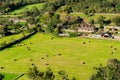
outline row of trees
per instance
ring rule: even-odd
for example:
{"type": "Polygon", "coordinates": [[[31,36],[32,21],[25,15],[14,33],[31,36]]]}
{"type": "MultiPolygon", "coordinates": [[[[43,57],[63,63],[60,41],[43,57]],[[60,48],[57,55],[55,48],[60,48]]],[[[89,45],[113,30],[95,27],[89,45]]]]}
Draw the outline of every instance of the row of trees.
{"type": "Polygon", "coordinates": [[[45,71],[39,71],[35,65],[33,67],[29,69],[28,74],[28,78],[32,80],[75,80],[77,79],[74,77],[71,79],[69,77],[65,71],[63,70],[58,71],[58,73],[59,77],[57,77],[51,69],[52,68],[46,68],[48,69],[44,72],[45,71]]]}
{"type": "Polygon", "coordinates": [[[70,6],[72,10],[73,11],[77,12],[92,13],[109,13],[107,12],[112,13],[117,13],[115,12],[119,13],[120,11],[120,1],[118,0],[0,0],[0,6],[1,4],[0,8],[0,12],[8,12],[15,9],[19,8],[25,5],[37,3],[43,2],[47,2],[45,3],[49,2],[55,5],[53,6],[57,6],[56,5],[60,7],[60,6],[65,4],[70,6]]]}
{"type": "MultiPolygon", "coordinates": [[[[97,72],[93,74],[90,78],[90,80],[119,80],[120,78],[120,61],[116,59],[112,59],[108,60],[108,61],[106,66],[101,66],[93,69],[97,70],[95,71],[97,72]]],[[[44,72],[45,71],[41,72],[43,71],[38,71],[37,67],[34,65],[33,67],[29,69],[28,74],[28,78],[32,80],[78,80],[74,77],[71,79],[68,77],[67,73],[63,70],[58,71],[59,77],[55,76],[54,72],[50,69],[52,68],[49,68],[44,72]]]]}

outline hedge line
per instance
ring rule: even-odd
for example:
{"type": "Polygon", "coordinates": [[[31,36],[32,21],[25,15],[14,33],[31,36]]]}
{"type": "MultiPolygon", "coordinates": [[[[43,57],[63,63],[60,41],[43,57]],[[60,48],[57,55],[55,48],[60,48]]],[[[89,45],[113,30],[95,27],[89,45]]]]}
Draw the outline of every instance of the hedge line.
{"type": "Polygon", "coordinates": [[[3,46],[0,47],[0,51],[7,48],[12,46],[13,45],[22,41],[23,40],[24,40],[37,33],[36,29],[35,31],[34,31],[31,33],[21,38],[8,43],[3,46]]]}
{"type": "Polygon", "coordinates": [[[22,74],[20,75],[16,78],[13,80],[17,80],[25,74],[22,74]]]}

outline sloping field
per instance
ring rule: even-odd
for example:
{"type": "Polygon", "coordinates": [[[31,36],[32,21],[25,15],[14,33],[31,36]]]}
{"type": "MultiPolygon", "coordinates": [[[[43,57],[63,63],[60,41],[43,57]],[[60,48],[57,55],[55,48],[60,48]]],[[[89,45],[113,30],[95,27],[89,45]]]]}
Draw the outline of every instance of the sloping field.
{"type": "Polygon", "coordinates": [[[4,42],[9,42],[13,40],[19,39],[20,38],[24,36],[21,34],[15,34],[17,35],[7,36],[0,38],[0,44],[4,42]]]}
{"type": "Polygon", "coordinates": [[[33,8],[34,7],[36,7],[41,8],[44,4],[45,3],[41,3],[39,4],[34,4],[25,6],[11,12],[9,13],[12,14],[21,14],[19,13],[26,11],[24,10],[29,10],[33,8]]]}
{"type": "MultiPolygon", "coordinates": [[[[31,65],[32,64],[36,64],[36,65],[41,71],[46,69],[46,67],[51,67],[53,71],[57,72],[57,71],[61,70],[65,70],[68,74],[70,77],[74,76],[79,80],[88,80],[91,74],[94,72],[93,67],[99,66],[99,64],[101,64],[105,65],[108,59],[111,58],[116,58],[120,60],[120,43],[119,41],[105,40],[96,39],[82,38],[55,38],[51,39],[52,36],[47,34],[45,34],[37,33],[37,34],[22,42],[13,46],[13,47],[5,49],[6,50],[0,51],[0,66],[3,66],[4,68],[5,69],[0,69],[0,72],[10,73],[14,73],[18,74],[22,73],[26,73],[31,65]],[[113,52],[113,54],[110,53],[113,52]],[[85,44],[82,43],[84,42],[85,44]],[[112,49],[111,47],[112,45],[112,49]],[[59,55],[60,54],[62,55],[59,55]],[[46,65],[47,64],[49,65],[46,65]]],[[[24,76],[19,79],[20,80],[28,80],[27,77],[28,76],[24,76]]]]}

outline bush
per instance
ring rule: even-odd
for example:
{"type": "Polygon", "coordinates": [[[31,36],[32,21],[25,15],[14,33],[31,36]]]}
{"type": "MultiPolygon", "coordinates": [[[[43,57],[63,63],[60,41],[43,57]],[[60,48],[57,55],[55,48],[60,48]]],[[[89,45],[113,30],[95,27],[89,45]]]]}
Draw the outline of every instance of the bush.
{"type": "Polygon", "coordinates": [[[69,35],[69,37],[78,37],[79,36],[77,32],[70,32],[69,35]]]}
{"type": "Polygon", "coordinates": [[[66,72],[63,70],[58,71],[58,75],[60,75],[56,77],[54,74],[54,72],[50,69],[52,68],[47,68],[47,70],[42,72],[43,71],[38,71],[37,67],[34,65],[33,66],[33,67],[29,69],[28,74],[28,78],[32,80],[77,80],[74,76],[72,79],[69,79],[69,78],[66,72]]]}

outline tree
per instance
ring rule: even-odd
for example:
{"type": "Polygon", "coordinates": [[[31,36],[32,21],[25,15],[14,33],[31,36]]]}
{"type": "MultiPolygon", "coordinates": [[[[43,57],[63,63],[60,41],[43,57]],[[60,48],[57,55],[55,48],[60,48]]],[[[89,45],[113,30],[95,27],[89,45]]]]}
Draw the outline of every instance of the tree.
{"type": "Polygon", "coordinates": [[[3,80],[4,76],[3,74],[0,74],[0,80],[3,80]]]}
{"type": "Polygon", "coordinates": [[[120,78],[120,61],[116,59],[110,59],[109,61],[108,59],[107,66],[103,66],[105,67],[101,66],[97,68],[94,69],[97,71],[97,72],[91,76],[90,80],[119,80],[120,78]]]}
{"type": "Polygon", "coordinates": [[[56,77],[54,74],[55,73],[51,70],[52,69],[48,67],[46,71],[38,71],[37,67],[36,67],[34,64],[32,68],[29,68],[28,74],[28,78],[32,80],[78,80],[74,77],[71,79],[68,77],[67,73],[63,70],[58,71],[59,76],[56,77]]]}
{"type": "Polygon", "coordinates": [[[90,19],[89,23],[92,24],[94,24],[94,19],[90,19]]]}
{"type": "Polygon", "coordinates": [[[64,70],[60,70],[58,73],[61,77],[62,80],[69,80],[69,78],[65,71],[64,70]]]}
{"type": "Polygon", "coordinates": [[[97,19],[97,21],[100,25],[105,23],[104,22],[105,17],[101,16],[100,15],[97,19]]]}
{"type": "Polygon", "coordinates": [[[54,80],[54,78],[55,78],[53,73],[51,69],[52,68],[46,68],[48,69],[44,72],[37,71],[39,70],[37,68],[34,64],[33,68],[30,68],[28,72],[28,78],[34,80],[54,80]]]}
{"type": "Polygon", "coordinates": [[[112,22],[117,26],[120,26],[120,16],[115,16],[117,17],[112,18],[112,22]]]}
{"type": "Polygon", "coordinates": [[[116,6],[117,13],[118,12],[120,12],[120,4],[119,2],[116,6]]]}
{"type": "Polygon", "coordinates": [[[47,24],[47,30],[46,28],[47,32],[53,33],[51,32],[54,32],[54,29],[58,26],[56,25],[60,22],[59,21],[60,18],[58,14],[54,14],[54,15],[47,24]]]}

